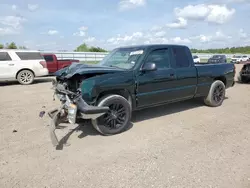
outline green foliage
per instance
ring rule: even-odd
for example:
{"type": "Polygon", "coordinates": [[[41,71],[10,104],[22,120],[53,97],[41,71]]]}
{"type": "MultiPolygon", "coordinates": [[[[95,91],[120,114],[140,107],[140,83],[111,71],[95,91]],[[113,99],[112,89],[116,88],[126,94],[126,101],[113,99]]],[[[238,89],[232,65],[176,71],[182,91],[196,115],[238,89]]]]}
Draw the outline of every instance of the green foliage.
{"type": "Polygon", "coordinates": [[[24,46],[19,46],[18,49],[28,49],[24,46]]]}
{"type": "Polygon", "coordinates": [[[206,50],[191,49],[192,54],[193,53],[205,53],[220,54],[237,54],[235,53],[244,54],[250,54],[250,46],[247,46],[243,47],[233,47],[229,48],[213,49],[204,49],[206,50]]]}
{"type": "Polygon", "coordinates": [[[11,44],[7,43],[4,45],[5,44],[0,44],[0,49],[27,49],[27,47],[23,46],[16,47],[18,46],[13,42],[9,43],[11,44]]]}
{"type": "Polygon", "coordinates": [[[17,49],[17,47],[15,43],[13,42],[12,42],[9,44],[7,43],[5,48],[10,49],[17,49]]]}
{"type": "Polygon", "coordinates": [[[89,50],[87,45],[85,44],[86,43],[82,44],[76,48],[77,49],[73,51],[80,52],[87,52],[89,50]]]}
{"type": "Polygon", "coordinates": [[[106,50],[99,47],[90,47],[89,50],[91,52],[108,52],[106,50]]]}
{"type": "Polygon", "coordinates": [[[87,44],[84,43],[82,44],[76,48],[77,49],[73,51],[78,52],[108,52],[106,50],[99,47],[95,47],[91,46],[93,47],[88,47],[87,44]]]}

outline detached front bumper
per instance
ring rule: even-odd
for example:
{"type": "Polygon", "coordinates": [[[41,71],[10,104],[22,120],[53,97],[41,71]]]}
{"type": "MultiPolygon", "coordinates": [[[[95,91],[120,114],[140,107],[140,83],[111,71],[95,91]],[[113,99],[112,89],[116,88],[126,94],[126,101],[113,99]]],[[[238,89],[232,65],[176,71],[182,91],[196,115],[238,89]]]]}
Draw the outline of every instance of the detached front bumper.
{"type": "Polygon", "coordinates": [[[59,143],[58,139],[55,133],[55,129],[56,131],[58,124],[59,126],[59,122],[60,116],[59,118],[61,110],[62,109],[55,109],[49,112],[48,113],[48,114],[51,119],[49,125],[50,138],[53,146],[57,146],[59,143]]]}
{"type": "Polygon", "coordinates": [[[55,132],[59,125],[62,121],[66,121],[70,123],[71,124],[75,124],[77,119],[96,119],[101,116],[108,112],[109,108],[110,107],[101,107],[88,105],[82,98],[83,97],[78,97],[78,98],[74,100],[70,100],[67,96],[67,101],[61,105],[61,107],[52,110],[48,112],[49,117],[51,118],[49,126],[50,136],[53,146],[57,146],[59,143],[58,139],[55,132]]]}

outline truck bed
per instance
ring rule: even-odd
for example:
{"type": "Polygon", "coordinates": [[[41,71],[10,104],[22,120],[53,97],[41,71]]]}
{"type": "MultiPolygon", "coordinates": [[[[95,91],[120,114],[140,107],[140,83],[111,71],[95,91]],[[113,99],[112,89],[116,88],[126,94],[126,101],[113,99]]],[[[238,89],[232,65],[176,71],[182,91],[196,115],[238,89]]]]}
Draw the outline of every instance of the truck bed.
{"type": "Polygon", "coordinates": [[[211,84],[216,77],[221,77],[221,75],[224,75],[225,79],[225,84],[226,88],[230,87],[234,82],[235,67],[234,64],[228,63],[218,63],[220,64],[214,63],[203,63],[205,64],[198,63],[200,64],[195,64],[195,66],[197,69],[198,83],[199,85],[204,84],[202,85],[211,84]]]}

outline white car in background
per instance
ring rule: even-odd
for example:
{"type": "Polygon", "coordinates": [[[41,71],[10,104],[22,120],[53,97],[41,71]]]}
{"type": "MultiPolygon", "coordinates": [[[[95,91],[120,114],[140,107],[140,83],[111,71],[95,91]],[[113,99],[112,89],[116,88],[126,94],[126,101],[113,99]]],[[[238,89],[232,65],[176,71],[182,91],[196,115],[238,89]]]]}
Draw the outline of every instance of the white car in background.
{"type": "Polygon", "coordinates": [[[193,56],[194,63],[200,63],[200,58],[196,55],[193,56]]]}
{"type": "Polygon", "coordinates": [[[242,61],[248,61],[249,59],[249,57],[245,55],[243,56],[242,57],[242,61]]]}
{"type": "Polygon", "coordinates": [[[41,55],[39,51],[21,50],[17,50],[3,49],[1,50],[0,51],[0,80],[3,81],[8,81],[17,80],[20,84],[25,85],[27,85],[33,83],[35,77],[45,76],[48,75],[48,71],[46,61],[45,61],[43,56],[41,55]]]}
{"type": "Polygon", "coordinates": [[[238,56],[233,56],[233,58],[231,58],[231,62],[236,63],[238,63],[244,61],[248,61],[249,60],[248,56],[244,55],[242,56],[240,55],[236,55],[238,56]]]}

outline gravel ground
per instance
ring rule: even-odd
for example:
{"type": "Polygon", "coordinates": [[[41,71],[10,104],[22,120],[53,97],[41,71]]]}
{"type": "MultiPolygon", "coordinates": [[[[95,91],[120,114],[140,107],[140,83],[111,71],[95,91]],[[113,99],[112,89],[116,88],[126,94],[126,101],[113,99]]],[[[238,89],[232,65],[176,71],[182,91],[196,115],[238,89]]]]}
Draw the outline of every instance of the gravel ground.
{"type": "Polygon", "coordinates": [[[66,187],[86,188],[95,187],[123,188],[155,187],[159,188],[166,187],[200,188],[204,187],[233,188],[250,188],[250,120],[249,116],[250,108],[250,84],[237,84],[227,91],[227,98],[221,107],[215,108],[207,107],[196,101],[189,101],[145,110],[135,113],[133,119],[133,124],[129,130],[121,134],[108,137],[100,136],[91,126],[85,125],[80,127],[74,126],[57,131],[60,138],[64,137],[57,149],[53,148],[48,133],[48,117],[41,118],[37,115],[42,109],[46,111],[57,106],[58,101],[52,101],[51,84],[47,78],[38,80],[36,84],[23,86],[13,83],[0,85],[0,188],[19,187],[42,188],[46,187],[57,188],[66,187]]]}

